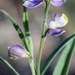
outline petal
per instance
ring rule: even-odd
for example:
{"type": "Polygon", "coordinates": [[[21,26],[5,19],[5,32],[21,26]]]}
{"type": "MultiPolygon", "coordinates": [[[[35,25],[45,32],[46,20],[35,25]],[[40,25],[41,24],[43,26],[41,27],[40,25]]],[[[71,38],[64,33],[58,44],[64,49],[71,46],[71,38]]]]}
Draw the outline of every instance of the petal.
{"type": "Polygon", "coordinates": [[[58,29],[52,29],[48,31],[48,35],[49,34],[53,36],[57,36],[62,35],[65,31],[66,30],[58,29]]]}
{"type": "Polygon", "coordinates": [[[56,12],[54,15],[55,21],[51,21],[48,26],[48,28],[54,29],[58,27],[65,27],[63,26],[67,25],[68,21],[68,19],[66,15],[64,14],[63,13],[61,17],[59,17],[59,16],[56,12]]]}
{"type": "Polygon", "coordinates": [[[68,21],[68,17],[64,14],[62,14],[62,19],[63,17],[67,25],[68,21]]]}
{"type": "Polygon", "coordinates": [[[19,59],[21,57],[28,57],[29,56],[29,52],[27,52],[25,48],[23,46],[17,45],[12,45],[8,47],[8,54],[11,59],[19,59]]]}
{"type": "Polygon", "coordinates": [[[55,13],[54,16],[55,20],[60,18],[59,15],[60,14],[55,13]]]}
{"type": "Polygon", "coordinates": [[[66,25],[67,25],[68,21],[68,19],[66,15],[64,14],[63,13],[61,17],[57,17],[56,15],[55,20],[57,27],[62,27],[66,25]]]}
{"type": "Polygon", "coordinates": [[[61,6],[67,1],[65,0],[51,0],[51,2],[50,3],[55,6],[61,6]]]}
{"type": "Polygon", "coordinates": [[[55,21],[51,21],[48,26],[48,28],[54,29],[58,27],[57,26],[55,21]]]}
{"type": "Polygon", "coordinates": [[[23,5],[28,8],[34,8],[40,5],[41,3],[42,5],[43,0],[26,0],[23,5]]]}

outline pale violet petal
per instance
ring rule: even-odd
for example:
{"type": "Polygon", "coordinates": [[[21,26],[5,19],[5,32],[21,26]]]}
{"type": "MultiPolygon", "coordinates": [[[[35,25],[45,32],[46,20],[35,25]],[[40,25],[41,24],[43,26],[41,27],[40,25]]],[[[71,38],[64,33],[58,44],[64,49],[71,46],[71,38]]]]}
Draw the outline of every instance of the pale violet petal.
{"type": "Polygon", "coordinates": [[[67,1],[65,0],[51,0],[51,2],[50,3],[55,6],[61,6],[67,1]]]}
{"type": "Polygon", "coordinates": [[[55,21],[57,25],[57,27],[64,27],[66,24],[66,20],[65,22],[64,18],[60,17],[59,19],[55,21]]]}
{"type": "Polygon", "coordinates": [[[41,3],[42,5],[43,0],[26,0],[23,5],[28,8],[34,8],[40,5],[41,3]]]}
{"type": "Polygon", "coordinates": [[[55,20],[57,27],[65,27],[63,26],[67,25],[68,21],[68,19],[66,15],[64,14],[62,14],[62,16],[56,19],[55,20]]]}
{"type": "Polygon", "coordinates": [[[51,21],[48,26],[48,28],[54,29],[58,27],[57,26],[55,21],[51,21]]]}
{"type": "Polygon", "coordinates": [[[54,16],[55,20],[59,19],[59,17],[60,19],[59,14],[55,13],[54,16]]]}

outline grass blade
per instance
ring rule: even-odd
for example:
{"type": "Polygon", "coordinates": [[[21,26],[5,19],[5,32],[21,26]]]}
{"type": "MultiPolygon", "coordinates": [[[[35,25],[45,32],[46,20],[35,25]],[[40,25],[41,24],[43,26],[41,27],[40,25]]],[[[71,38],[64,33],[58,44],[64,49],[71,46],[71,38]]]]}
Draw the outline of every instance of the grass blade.
{"type": "Polygon", "coordinates": [[[6,65],[13,71],[15,75],[20,75],[9,63],[4,59],[0,56],[0,60],[6,65]]]}
{"type": "Polygon", "coordinates": [[[71,62],[72,55],[74,51],[75,39],[71,39],[67,44],[62,53],[58,61],[58,63],[57,63],[53,73],[53,75],[68,75],[69,70],[70,66],[70,62],[71,62]]]}
{"type": "Polygon", "coordinates": [[[42,68],[41,69],[41,75],[45,75],[44,74],[53,60],[55,57],[63,47],[67,44],[69,40],[73,39],[75,37],[75,33],[72,34],[72,35],[67,38],[56,48],[55,49],[47,59],[42,68]]]}
{"type": "Polygon", "coordinates": [[[11,22],[17,32],[19,36],[22,41],[23,45],[27,48],[26,42],[25,41],[25,37],[22,31],[17,23],[12,16],[5,11],[4,10],[0,10],[4,15],[6,15],[11,22]]]}

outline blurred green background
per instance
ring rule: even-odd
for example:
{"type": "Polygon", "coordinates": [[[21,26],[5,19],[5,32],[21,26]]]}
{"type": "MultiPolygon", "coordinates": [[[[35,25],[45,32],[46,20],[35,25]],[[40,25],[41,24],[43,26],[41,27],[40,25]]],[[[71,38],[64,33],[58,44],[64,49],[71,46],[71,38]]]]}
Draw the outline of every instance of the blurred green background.
{"type": "MultiPolygon", "coordinates": [[[[9,59],[8,54],[7,47],[12,44],[21,44],[21,41],[18,36],[17,33],[11,23],[5,15],[4,17],[4,13],[3,15],[1,11],[0,14],[0,55],[8,61],[20,74],[21,75],[31,75],[30,67],[29,66],[28,59],[24,59],[14,60],[9,59]]],[[[51,20],[55,20],[53,18],[54,13],[56,13],[60,14],[60,17],[62,13],[64,13],[68,16],[69,20],[69,22],[63,29],[67,30],[66,31],[64,34],[58,37],[53,37],[49,35],[48,35],[46,40],[44,46],[42,57],[42,61],[41,64],[43,64],[45,60],[46,60],[49,55],[53,50],[55,48],[67,37],[72,34],[75,30],[75,0],[67,0],[67,1],[63,6],[59,7],[55,7],[51,5],[51,7],[49,13],[48,20],[48,24],[51,20]]],[[[43,3],[42,5],[36,8],[32,9],[28,9],[29,19],[29,25],[30,29],[33,42],[34,46],[34,56],[36,61],[37,61],[37,57],[38,53],[40,40],[41,34],[42,25],[44,14],[44,10],[45,4],[43,3]]],[[[24,31],[22,21],[22,11],[23,13],[22,6],[22,0],[0,0],[0,9],[3,9],[10,13],[17,22],[23,31],[24,31]]],[[[0,61],[0,75],[14,75],[10,69],[0,61]]],[[[61,53],[61,51],[56,58],[54,60],[51,65],[48,69],[45,75],[51,75],[58,58],[61,53]]],[[[74,59],[75,57],[75,53],[74,53],[71,64],[70,69],[69,75],[75,75],[75,59],[74,59]]]]}

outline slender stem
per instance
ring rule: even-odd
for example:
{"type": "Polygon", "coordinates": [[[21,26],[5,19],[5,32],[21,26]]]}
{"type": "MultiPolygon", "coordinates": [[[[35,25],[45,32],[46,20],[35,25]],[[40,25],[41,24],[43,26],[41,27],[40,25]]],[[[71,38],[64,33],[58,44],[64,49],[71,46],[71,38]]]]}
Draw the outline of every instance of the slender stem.
{"type": "MultiPolygon", "coordinates": [[[[23,24],[25,32],[25,41],[27,45],[27,47],[31,57],[29,58],[29,62],[32,74],[33,75],[35,75],[34,63],[33,54],[33,45],[31,37],[29,28],[28,23],[28,15],[27,10],[25,6],[23,6],[23,24]]],[[[24,3],[24,0],[23,1],[24,3]]]]}
{"type": "MultiPolygon", "coordinates": [[[[29,46],[28,48],[27,40],[30,35],[30,33],[28,23],[28,15],[27,10],[25,6],[23,6],[23,23],[25,34],[26,38],[25,36],[25,40],[27,47],[28,52],[29,50],[29,46]]],[[[21,1],[24,2],[24,1],[25,0],[21,1]]]]}
{"type": "Polygon", "coordinates": [[[28,35],[30,35],[28,23],[28,16],[27,9],[24,5],[23,7],[23,12],[24,10],[23,15],[23,24],[25,32],[26,37],[28,35]]]}
{"type": "MultiPolygon", "coordinates": [[[[30,35],[29,27],[28,24],[29,26],[28,21],[28,16],[27,9],[24,5],[23,8],[23,24],[25,35],[25,41],[27,45],[28,48],[27,49],[30,53],[30,50],[28,42],[30,35]]],[[[22,0],[23,3],[25,0],[22,0]]]]}
{"type": "Polygon", "coordinates": [[[35,75],[34,63],[33,58],[30,58],[29,61],[30,66],[32,74],[33,75],[35,75]]]}
{"type": "Polygon", "coordinates": [[[13,71],[15,75],[20,75],[9,63],[4,59],[0,56],[0,60],[6,65],[13,71]]]}
{"type": "Polygon", "coordinates": [[[48,14],[49,9],[50,5],[50,0],[46,0],[46,6],[44,14],[44,19],[42,29],[42,34],[40,44],[38,56],[37,67],[36,66],[37,70],[36,68],[37,75],[40,75],[40,66],[42,53],[44,42],[44,36],[43,38],[46,28],[45,30],[46,26],[46,25],[48,14]]]}

